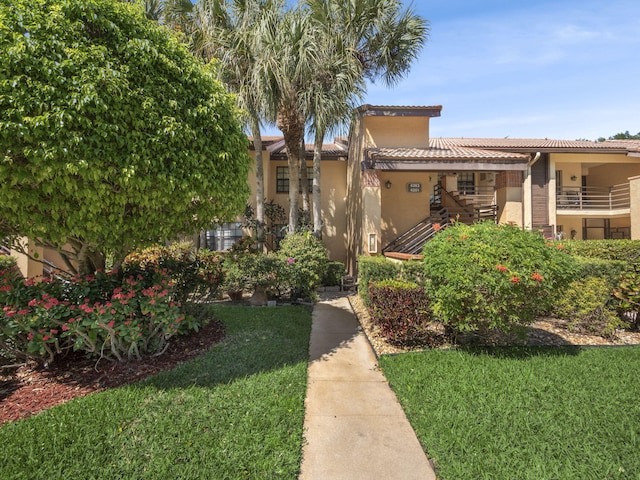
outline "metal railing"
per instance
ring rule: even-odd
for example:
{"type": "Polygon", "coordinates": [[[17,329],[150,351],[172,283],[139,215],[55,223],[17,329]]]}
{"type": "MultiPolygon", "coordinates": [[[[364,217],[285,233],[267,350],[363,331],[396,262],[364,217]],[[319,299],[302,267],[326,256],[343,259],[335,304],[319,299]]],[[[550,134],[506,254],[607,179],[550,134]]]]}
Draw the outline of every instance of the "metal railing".
{"type": "Polygon", "coordinates": [[[480,207],[452,207],[442,208],[424,219],[407,231],[393,240],[382,249],[382,253],[394,252],[398,253],[417,254],[421,253],[423,245],[430,240],[437,232],[455,222],[460,222],[468,224],[484,220],[490,220],[495,222],[497,217],[497,205],[489,205],[480,207]]]}
{"type": "Polygon", "coordinates": [[[626,209],[630,208],[630,186],[628,183],[605,187],[565,187],[558,189],[556,196],[556,203],[557,209],[568,210],[613,210],[626,209]]]}

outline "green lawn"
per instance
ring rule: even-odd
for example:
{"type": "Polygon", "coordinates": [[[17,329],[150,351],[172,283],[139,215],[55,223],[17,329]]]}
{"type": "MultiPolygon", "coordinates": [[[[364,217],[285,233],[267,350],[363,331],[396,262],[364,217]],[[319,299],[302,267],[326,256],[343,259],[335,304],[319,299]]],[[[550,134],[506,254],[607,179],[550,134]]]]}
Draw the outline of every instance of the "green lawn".
{"type": "Polygon", "coordinates": [[[297,479],[300,465],[311,315],[309,309],[302,307],[254,308],[221,305],[213,307],[214,314],[227,325],[227,339],[202,357],[140,383],[80,398],[27,419],[0,427],[0,479],[258,479],[297,479]]]}
{"type": "Polygon", "coordinates": [[[640,347],[606,348],[512,348],[473,350],[441,350],[382,357],[380,362],[385,375],[396,392],[425,450],[437,465],[438,478],[442,480],[467,479],[640,479],[640,347]]]}

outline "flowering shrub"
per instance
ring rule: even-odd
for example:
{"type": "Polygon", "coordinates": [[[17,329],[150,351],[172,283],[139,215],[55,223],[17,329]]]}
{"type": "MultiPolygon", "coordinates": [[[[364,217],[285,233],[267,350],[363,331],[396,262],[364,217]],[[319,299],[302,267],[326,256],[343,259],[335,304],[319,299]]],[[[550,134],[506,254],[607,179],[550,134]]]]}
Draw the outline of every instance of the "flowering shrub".
{"type": "Polygon", "coordinates": [[[423,345],[430,345],[435,343],[435,335],[428,327],[432,320],[428,297],[423,287],[413,282],[390,280],[384,280],[379,282],[373,282],[369,284],[370,311],[374,324],[380,328],[380,332],[391,344],[404,346],[423,345]]]}
{"type": "Polygon", "coordinates": [[[84,352],[91,356],[122,361],[139,357],[144,354],[158,354],[163,352],[172,336],[198,328],[196,321],[182,313],[180,303],[175,300],[175,283],[165,274],[156,272],[153,276],[123,276],[117,272],[105,273],[62,281],[44,279],[40,282],[19,279],[0,272],[0,349],[7,355],[22,359],[32,359],[42,362],[50,362],[57,356],[71,350],[84,352]]]}
{"type": "Polygon", "coordinates": [[[142,276],[147,283],[152,280],[158,272],[168,275],[173,282],[176,300],[181,302],[214,296],[223,280],[222,260],[219,255],[208,250],[201,250],[195,253],[190,243],[175,243],[169,246],[155,246],[130,254],[123,263],[122,269],[125,276],[142,276]]]}
{"type": "Polygon", "coordinates": [[[309,231],[287,235],[280,243],[280,250],[275,254],[287,264],[286,274],[292,290],[292,298],[300,297],[310,300],[315,300],[317,296],[317,289],[320,285],[327,267],[328,255],[326,247],[309,231]]]}
{"type": "Polygon", "coordinates": [[[431,282],[431,292],[434,313],[453,330],[458,332],[494,328],[508,330],[518,324],[527,324],[537,316],[550,310],[557,296],[575,276],[574,260],[555,245],[547,245],[543,237],[511,225],[498,225],[487,222],[470,226],[458,223],[438,233],[423,249],[425,273],[431,282]]]}

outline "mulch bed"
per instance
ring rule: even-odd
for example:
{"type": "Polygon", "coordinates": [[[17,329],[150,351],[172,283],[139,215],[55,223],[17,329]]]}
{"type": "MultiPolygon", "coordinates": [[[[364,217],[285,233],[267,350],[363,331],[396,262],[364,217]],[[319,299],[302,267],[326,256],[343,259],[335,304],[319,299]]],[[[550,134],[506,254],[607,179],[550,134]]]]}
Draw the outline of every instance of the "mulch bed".
{"type": "Polygon", "coordinates": [[[114,363],[104,360],[87,359],[82,355],[72,354],[52,365],[47,369],[28,364],[15,368],[5,368],[0,371],[0,425],[36,414],[48,408],[91,393],[139,381],[162,371],[171,370],[180,364],[205,353],[212,346],[220,342],[225,336],[224,324],[216,320],[211,320],[197,332],[173,338],[168,348],[162,355],[124,363],[114,363]]]}
{"type": "MultiPolygon", "coordinates": [[[[640,332],[634,331],[619,330],[610,338],[584,333],[568,331],[567,322],[553,317],[539,319],[526,328],[526,334],[524,340],[518,338],[514,336],[507,336],[496,332],[480,335],[468,335],[463,341],[477,345],[508,345],[549,346],[609,346],[640,345],[640,332]]],[[[377,355],[404,353],[409,351],[422,349],[422,347],[408,348],[389,344],[379,333],[377,328],[372,322],[367,309],[358,295],[349,296],[350,303],[369,341],[377,355]]],[[[452,345],[446,343],[443,347],[451,347],[452,345]]]]}

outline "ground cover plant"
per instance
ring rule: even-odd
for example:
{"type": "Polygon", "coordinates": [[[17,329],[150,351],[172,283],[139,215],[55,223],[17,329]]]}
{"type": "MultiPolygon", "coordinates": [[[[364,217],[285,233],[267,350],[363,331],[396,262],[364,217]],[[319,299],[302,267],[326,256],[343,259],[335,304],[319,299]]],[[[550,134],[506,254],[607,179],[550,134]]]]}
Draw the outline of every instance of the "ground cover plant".
{"type": "Polygon", "coordinates": [[[380,365],[396,393],[427,454],[435,461],[438,477],[443,480],[488,478],[549,479],[578,479],[597,478],[628,479],[640,476],[640,402],[640,385],[637,381],[637,372],[640,367],[640,348],[508,347],[479,350],[437,350],[381,357],[380,365]]]}
{"type": "Polygon", "coordinates": [[[76,399],[32,417],[1,426],[0,437],[3,447],[0,457],[0,478],[22,479],[77,478],[176,478],[187,479],[210,478],[297,478],[301,456],[302,433],[311,314],[307,307],[279,307],[277,316],[273,315],[273,309],[215,305],[209,312],[226,325],[227,338],[207,353],[169,372],[163,373],[139,383],[76,399]]]}

